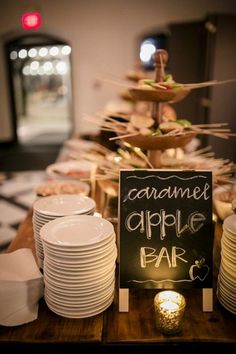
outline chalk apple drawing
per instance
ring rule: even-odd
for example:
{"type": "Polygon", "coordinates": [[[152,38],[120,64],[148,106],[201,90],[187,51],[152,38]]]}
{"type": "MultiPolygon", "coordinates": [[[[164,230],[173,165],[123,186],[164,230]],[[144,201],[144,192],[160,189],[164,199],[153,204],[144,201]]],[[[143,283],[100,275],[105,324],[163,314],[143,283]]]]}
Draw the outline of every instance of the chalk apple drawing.
{"type": "Polygon", "coordinates": [[[199,261],[200,260],[195,260],[195,264],[190,267],[189,272],[190,279],[193,280],[199,279],[200,281],[204,281],[208,274],[210,269],[208,265],[207,264],[203,264],[205,263],[205,259],[203,258],[199,261]]]}

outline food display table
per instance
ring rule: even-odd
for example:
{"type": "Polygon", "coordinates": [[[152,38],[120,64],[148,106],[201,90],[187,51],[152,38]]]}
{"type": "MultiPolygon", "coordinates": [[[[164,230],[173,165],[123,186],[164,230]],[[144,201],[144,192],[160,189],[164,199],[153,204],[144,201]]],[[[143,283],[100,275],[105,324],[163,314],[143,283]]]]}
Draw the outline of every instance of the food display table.
{"type": "MultiPolygon", "coordinates": [[[[214,251],[214,312],[202,312],[202,297],[200,288],[181,291],[184,295],[187,303],[182,331],[179,335],[167,336],[162,334],[155,328],[153,300],[157,290],[130,289],[130,313],[120,313],[118,309],[118,282],[116,286],[116,293],[114,302],[105,312],[89,318],[81,319],[67,319],[54,314],[45,304],[44,299],[40,300],[38,319],[30,323],[15,327],[8,327],[0,326],[0,347],[11,345],[37,345],[41,344],[56,345],[69,344],[74,345],[103,347],[110,348],[117,345],[135,347],[142,345],[147,346],[175,346],[175,348],[188,348],[192,346],[209,346],[227,345],[228,349],[236,347],[236,317],[221,306],[216,297],[216,281],[220,260],[220,243],[222,232],[222,224],[218,221],[215,226],[214,251]]],[[[8,253],[20,248],[31,247],[35,253],[32,224],[32,209],[20,226],[16,237],[8,248],[8,253]]]]}

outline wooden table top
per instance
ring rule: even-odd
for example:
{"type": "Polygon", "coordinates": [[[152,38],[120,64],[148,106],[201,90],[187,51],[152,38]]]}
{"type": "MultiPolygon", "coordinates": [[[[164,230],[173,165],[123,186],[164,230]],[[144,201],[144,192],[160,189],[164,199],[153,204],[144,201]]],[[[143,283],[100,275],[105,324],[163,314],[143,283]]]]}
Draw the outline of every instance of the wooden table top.
{"type": "MultiPolygon", "coordinates": [[[[16,327],[6,327],[0,326],[0,343],[3,342],[44,343],[62,343],[66,342],[73,343],[83,343],[87,342],[92,343],[101,343],[102,339],[103,321],[103,313],[90,318],[80,319],[68,319],[54,314],[47,306],[42,298],[39,305],[38,320],[16,327]]],[[[32,210],[30,210],[24,222],[20,226],[16,237],[10,245],[7,252],[11,252],[20,248],[31,248],[36,259],[33,233],[32,216],[32,210]]]]}
{"type": "MultiPolygon", "coordinates": [[[[221,343],[236,344],[236,316],[232,314],[222,307],[217,300],[215,293],[217,277],[220,259],[220,242],[222,230],[221,224],[217,223],[215,232],[214,247],[214,308],[213,312],[207,313],[202,312],[202,302],[201,289],[194,289],[182,291],[186,299],[186,309],[182,332],[174,336],[165,336],[158,331],[155,326],[153,301],[157,290],[133,289],[130,290],[130,311],[127,313],[120,313],[118,309],[118,284],[114,303],[103,313],[93,317],[84,319],[69,319],[58,316],[48,309],[43,298],[40,302],[38,319],[30,323],[15,327],[8,327],[0,326],[0,344],[5,343],[54,343],[58,344],[63,343],[98,343],[106,345],[131,344],[158,344],[205,343],[210,343],[214,344],[221,343]]],[[[26,247],[32,248],[35,253],[32,224],[32,211],[30,211],[26,219],[21,225],[16,237],[9,247],[8,252],[21,248],[26,247]]]]}

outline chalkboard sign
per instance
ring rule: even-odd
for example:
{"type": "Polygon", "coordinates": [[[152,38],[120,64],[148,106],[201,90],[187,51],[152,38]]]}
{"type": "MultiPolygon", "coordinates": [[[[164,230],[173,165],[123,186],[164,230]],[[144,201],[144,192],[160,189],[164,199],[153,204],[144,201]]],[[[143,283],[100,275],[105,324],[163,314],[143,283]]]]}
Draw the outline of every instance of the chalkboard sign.
{"type": "Polygon", "coordinates": [[[120,176],[119,214],[120,240],[120,288],[131,288],[135,287],[150,288],[162,288],[189,287],[212,288],[212,261],[213,239],[212,210],[212,173],[207,171],[175,171],[153,170],[121,170],[120,176]]]}

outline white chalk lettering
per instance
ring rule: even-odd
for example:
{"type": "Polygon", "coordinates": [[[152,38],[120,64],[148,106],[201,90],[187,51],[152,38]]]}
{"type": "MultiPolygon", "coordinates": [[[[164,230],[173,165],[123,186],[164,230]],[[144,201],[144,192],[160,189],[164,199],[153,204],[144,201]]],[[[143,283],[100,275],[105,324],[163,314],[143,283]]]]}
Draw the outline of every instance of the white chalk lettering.
{"type": "Polygon", "coordinates": [[[126,229],[130,232],[135,230],[139,228],[140,228],[139,231],[140,233],[144,233],[145,229],[144,224],[145,226],[144,219],[144,211],[139,212],[133,211],[135,212],[130,213],[126,219],[125,222],[126,229]],[[132,221],[134,224],[134,226],[131,225],[132,221]],[[136,220],[136,225],[135,223],[136,220]],[[138,224],[137,222],[138,220],[138,224]]]}
{"type": "Polygon", "coordinates": [[[189,227],[188,224],[185,224],[182,228],[181,225],[181,211],[177,209],[176,212],[176,225],[175,223],[176,229],[176,236],[179,237],[186,231],[190,228],[189,227]]]}
{"type": "Polygon", "coordinates": [[[151,213],[148,209],[145,214],[145,221],[146,227],[145,227],[147,239],[151,239],[152,233],[152,226],[158,226],[161,220],[161,217],[159,213],[151,213]],[[155,223],[155,219],[156,217],[156,221],[155,223]],[[154,218],[154,222],[152,221],[154,218]]]}
{"type": "Polygon", "coordinates": [[[157,258],[157,260],[155,266],[156,267],[158,268],[159,267],[161,262],[162,262],[163,258],[167,260],[168,264],[168,267],[171,268],[171,261],[169,256],[168,251],[166,247],[162,247],[157,258]]]}
{"type": "Polygon", "coordinates": [[[180,262],[188,263],[188,261],[182,257],[186,252],[183,248],[172,246],[171,249],[171,256],[170,256],[166,247],[162,247],[159,252],[154,248],[150,247],[141,247],[140,250],[140,262],[141,268],[146,268],[149,263],[155,263],[154,268],[158,268],[163,261],[167,262],[169,268],[175,268],[178,266],[177,261],[178,258],[180,264],[180,262]]]}
{"type": "Polygon", "coordinates": [[[139,212],[135,211],[128,214],[125,221],[125,225],[126,229],[130,232],[137,230],[142,234],[145,233],[146,238],[150,240],[152,237],[153,232],[153,228],[159,226],[159,230],[158,234],[160,238],[160,240],[164,240],[167,234],[167,229],[174,227],[175,231],[177,237],[180,237],[187,232],[194,234],[202,228],[205,223],[206,219],[204,215],[198,212],[194,212],[190,214],[187,218],[187,222],[181,221],[181,210],[177,209],[175,214],[167,214],[164,209],[160,209],[160,211],[154,213],[149,210],[139,212]]]}
{"type": "Polygon", "coordinates": [[[184,198],[189,199],[197,200],[201,199],[208,200],[210,197],[209,188],[210,190],[210,185],[206,182],[202,190],[199,186],[191,187],[186,187],[188,188],[173,186],[175,187],[169,186],[160,190],[159,190],[154,187],[146,187],[139,190],[136,188],[130,189],[127,195],[123,200],[124,203],[128,200],[145,199],[149,200],[150,199],[162,199],[166,197],[170,199],[172,198],[175,199],[179,198],[184,199],[184,198]]]}
{"type": "Polygon", "coordinates": [[[177,258],[182,261],[182,262],[187,263],[187,260],[183,259],[185,258],[180,257],[187,252],[182,248],[178,247],[173,247],[172,250],[172,267],[177,267],[177,263],[176,260],[177,258]],[[179,253],[175,252],[178,251],[177,250],[181,252],[179,253]]]}
{"type": "Polygon", "coordinates": [[[161,209],[160,212],[161,219],[160,228],[160,239],[163,240],[165,238],[166,234],[166,226],[170,227],[171,226],[175,225],[176,221],[176,219],[174,215],[172,214],[166,214],[165,210],[163,209],[161,209]],[[170,221],[168,224],[167,220],[170,219],[170,221]],[[172,223],[171,221],[172,218],[172,223]]]}
{"type": "Polygon", "coordinates": [[[201,228],[205,223],[206,219],[204,215],[200,213],[196,212],[194,212],[189,215],[189,222],[190,230],[194,233],[201,229],[201,228]]]}

